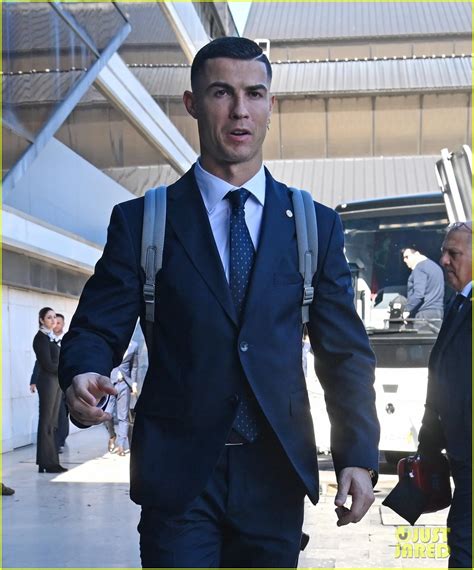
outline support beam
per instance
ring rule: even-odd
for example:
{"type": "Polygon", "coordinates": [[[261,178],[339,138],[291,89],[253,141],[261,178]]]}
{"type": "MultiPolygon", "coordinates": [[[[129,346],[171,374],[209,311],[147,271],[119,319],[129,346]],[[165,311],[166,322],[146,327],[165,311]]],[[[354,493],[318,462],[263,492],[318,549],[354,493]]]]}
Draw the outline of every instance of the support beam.
{"type": "Polygon", "coordinates": [[[59,103],[53,114],[37,134],[34,144],[30,145],[21,157],[6,175],[3,181],[2,186],[4,195],[8,195],[12,190],[70,114],[90,87],[102,68],[104,67],[123,42],[131,30],[131,26],[127,23],[112,40],[100,56],[76,83],[63,101],[59,103]]]}
{"type": "Polygon", "coordinates": [[[148,92],[131,71],[119,55],[115,54],[97,77],[95,85],[108,99],[122,111],[137,130],[155,147],[165,156],[171,165],[180,175],[188,170],[197,157],[196,153],[148,92]]]}
{"type": "Polygon", "coordinates": [[[190,63],[191,63],[198,50],[209,42],[209,38],[196,11],[192,2],[161,2],[160,5],[174,32],[185,55],[190,63]]]}

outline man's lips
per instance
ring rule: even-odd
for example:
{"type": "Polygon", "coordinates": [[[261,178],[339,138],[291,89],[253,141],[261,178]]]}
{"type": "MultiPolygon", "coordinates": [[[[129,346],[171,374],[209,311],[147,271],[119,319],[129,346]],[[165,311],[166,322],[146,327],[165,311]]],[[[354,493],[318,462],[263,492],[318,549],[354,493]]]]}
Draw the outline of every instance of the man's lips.
{"type": "Polygon", "coordinates": [[[229,134],[230,136],[235,137],[243,137],[250,136],[251,134],[250,130],[246,129],[234,129],[229,132],[229,134]]]}

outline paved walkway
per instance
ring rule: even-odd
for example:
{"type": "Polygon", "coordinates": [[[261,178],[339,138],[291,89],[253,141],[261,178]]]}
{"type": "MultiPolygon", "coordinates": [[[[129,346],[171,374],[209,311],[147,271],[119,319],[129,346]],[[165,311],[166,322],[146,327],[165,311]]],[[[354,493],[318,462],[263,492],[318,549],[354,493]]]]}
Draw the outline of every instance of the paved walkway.
{"type": "MultiPolygon", "coordinates": [[[[105,452],[107,438],[106,429],[100,426],[70,436],[61,461],[70,470],[62,475],[38,474],[35,462],[35,446],[29,446],[3,455],[3,481],[17,490],[14,496],[3,498],[3,568],[15,567],[28,568],[139,568],[138,535],[136,529],[139,517],[139,507],[130,501],[128,487],[128,469],[129,457],[120,457],[105,452]]],[[[447,566],[447,559],[419,558],[396,558],[396,527],[404,522],[379,504],[395,484],[396,476],[386,466],[382,467],[376,502],[364,520],[356,525],[338,528],[334,511],[335,479],[330,458],[321,457],[321,501],[317,507],[308,504],[304,529],[311,537],[310,542],[300,559],[299,567],[359,567],[442,568],[447,566]]],[[[444,526],[446,513],[442,512],[420,518],[424,532],[430,532],[432,526],[444,526]]]]}

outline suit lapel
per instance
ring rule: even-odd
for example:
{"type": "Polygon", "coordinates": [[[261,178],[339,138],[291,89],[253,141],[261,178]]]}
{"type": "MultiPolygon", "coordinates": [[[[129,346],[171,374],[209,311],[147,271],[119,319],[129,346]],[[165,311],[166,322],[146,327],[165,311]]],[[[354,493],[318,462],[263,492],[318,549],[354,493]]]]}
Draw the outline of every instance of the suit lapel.
{"type": "Polygon", "coordinates": [[[472,296],[470,296],[464,302],[461,308],[457,313],[445,326],[443,325],[438,336],[437,343],[439,351],[444,350],[453,338],[456,332],[459,328],[464,319],[471,318],[472,310],[472,296]]]}
{"type": "Polygon", "coordinates": [[[293,217],[289,217],[286,212],[292,209],[292,203],[285,186],[276,182],[266,169],[266,184],[265,203],[262,220],[261,231],[257,253],[248,290],[243,317],[243,323],[248,315],[257,315],[259,305],[269,281],[273,279],[274,268],[284,251],[295,234],[295,226],[293,217]]]}
{"type": "Polygon", "coordinates": [[[237,317],[230,290],[212,232],[208,216],[201,195],[197,186],[192,167],[178,182],[171,186],[168,195],[168,202],[167,219],[187,253],[191,261],[230,318],[237,324],[237,317]]]}

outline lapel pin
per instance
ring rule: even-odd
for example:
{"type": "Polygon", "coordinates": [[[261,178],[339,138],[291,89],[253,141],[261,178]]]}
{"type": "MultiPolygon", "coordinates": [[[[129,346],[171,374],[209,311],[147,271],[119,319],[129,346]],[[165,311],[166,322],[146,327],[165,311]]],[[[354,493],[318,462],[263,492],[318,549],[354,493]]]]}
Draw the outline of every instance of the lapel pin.
{"type": "Polygon", "coordinates": [[[286,213],[287,217],[291,218],[293,217],[293,213],[292,211],[288,209],[287,211],[286,209],[286,213]]]}

